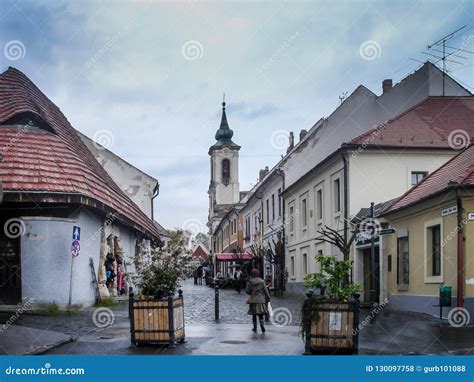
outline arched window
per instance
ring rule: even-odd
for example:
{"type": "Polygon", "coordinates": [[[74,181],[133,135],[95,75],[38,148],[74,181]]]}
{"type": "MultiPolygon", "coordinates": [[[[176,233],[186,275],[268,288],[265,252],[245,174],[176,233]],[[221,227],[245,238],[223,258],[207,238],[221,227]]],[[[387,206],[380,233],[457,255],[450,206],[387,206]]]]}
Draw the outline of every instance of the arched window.
{"type": "Polygon", "coordinates": [[[230,180],[230,160],[228,159],[224,159],[222,162],[222,175],[223,183],[225,184],[229,184],[230,180]]]}

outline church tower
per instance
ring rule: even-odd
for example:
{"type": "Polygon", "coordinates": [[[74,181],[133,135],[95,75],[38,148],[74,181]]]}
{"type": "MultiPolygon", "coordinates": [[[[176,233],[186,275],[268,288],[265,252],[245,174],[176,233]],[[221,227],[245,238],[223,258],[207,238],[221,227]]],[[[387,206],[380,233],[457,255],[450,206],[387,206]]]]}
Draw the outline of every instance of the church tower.
{"type": "Polygon", "coordinates": [[[210,147],[209,151],[210,159],[210,184],[208,193],[209,195],[209,220],[208,225],[211,233],[213,232],[226,212],[234,205],[239,202],[240,197],[239,188],[239,172],[238,165],[240,147],[232,141],[233,133],[228,124],[226,114],[226,104],[224,99],[222,106],[223,108],[220,126],[215,135],[216,143],[210,147]]]}

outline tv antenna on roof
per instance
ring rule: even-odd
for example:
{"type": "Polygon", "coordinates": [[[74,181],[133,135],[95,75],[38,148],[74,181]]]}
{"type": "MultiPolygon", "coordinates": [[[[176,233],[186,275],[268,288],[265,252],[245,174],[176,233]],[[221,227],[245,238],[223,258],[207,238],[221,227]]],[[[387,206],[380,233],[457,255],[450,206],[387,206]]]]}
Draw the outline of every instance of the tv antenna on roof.
{"type": "Polygon", "coordinates": [[[447,70],[446,67],[446,62],[451,62],[462,66],[462,63],[458,61],[451,59],[453,58],[448,59],[448,57],[455,57],[461,59],[469,59],[457,53],[459,52],[472,53],[472,52],[462,49],[463,45],[461,45],[461,48],[456,48],[446,45],[446,42],[452,39],[457,33],[466,28],[466,25],[448,34],[432,44],[428,45],[427,49],[438,53],[438,55],[430,53],[422,52],[422,53],[439,59],[434,64],[442,61],[443,81],[443,97],[445,94],[445,79],[447,70]],[[450,49],[447,52],[446,48],[450,49]],[[441,56],[439,56],[440,52],[441,56]]]}

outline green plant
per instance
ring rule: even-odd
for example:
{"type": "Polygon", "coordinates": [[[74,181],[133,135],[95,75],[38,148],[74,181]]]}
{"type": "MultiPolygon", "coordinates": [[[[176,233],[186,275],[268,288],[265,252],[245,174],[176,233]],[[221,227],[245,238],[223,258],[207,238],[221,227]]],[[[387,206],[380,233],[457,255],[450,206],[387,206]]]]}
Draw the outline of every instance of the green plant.
{"type": "Polygon", "coordinates": [[[321,292],[321,296],[331,300],[346,300],[351,294],[360,290],[359,285],[344,283],[344,280],[348,278],[349,273],[352,268],[352,261],[346,260],[339,260],[333,256],[319,256],[315,259],[320,265],[320,272],[309,274],[305,277],[305,288],[319,288],[321,292]]]}
{"type": "Polygon", "coordinates": [[[165,248],[153,246],[149,255],[143,256],[135,261],[137,272],[132,278],[135,284],[143,297],[160,299],[175,295],[180,285],[180,281],[185,277],[190,259],[189,252],[186,248],[186,239],[181,230],[170,232],[171,236],[170,240],[165,248]]]}
{"type": "Polygon", "coordinates": [[[48,314],[52,314],[50,315],[57,314],[59,311],[59,306],[54,302],[51,304],[47,305],[45,311],[48,314]]]}
{"type": "Polygon", "coordinates": [[[95,307],[113,307],[118,305],[119,303],[111,298],[104,298],[99,302],[95,304],[95,307]]]}

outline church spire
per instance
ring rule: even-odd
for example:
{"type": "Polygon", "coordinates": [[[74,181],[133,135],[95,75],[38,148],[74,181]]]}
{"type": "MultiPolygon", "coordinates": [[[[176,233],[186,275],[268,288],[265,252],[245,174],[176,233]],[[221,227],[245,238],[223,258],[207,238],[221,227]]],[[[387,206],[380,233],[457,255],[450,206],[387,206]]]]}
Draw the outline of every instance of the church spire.
{"type": "Polygon", "coordinates": [[[233,134],[233,130],[229,126],[226,115],[226,111],[225,92],[223,95],[222,110],[222,114],[220,126],[215,135],[215,138],[217,142],[214,146],[219,145],[225,145],[236,146],[232,141],[233,134]]]}

